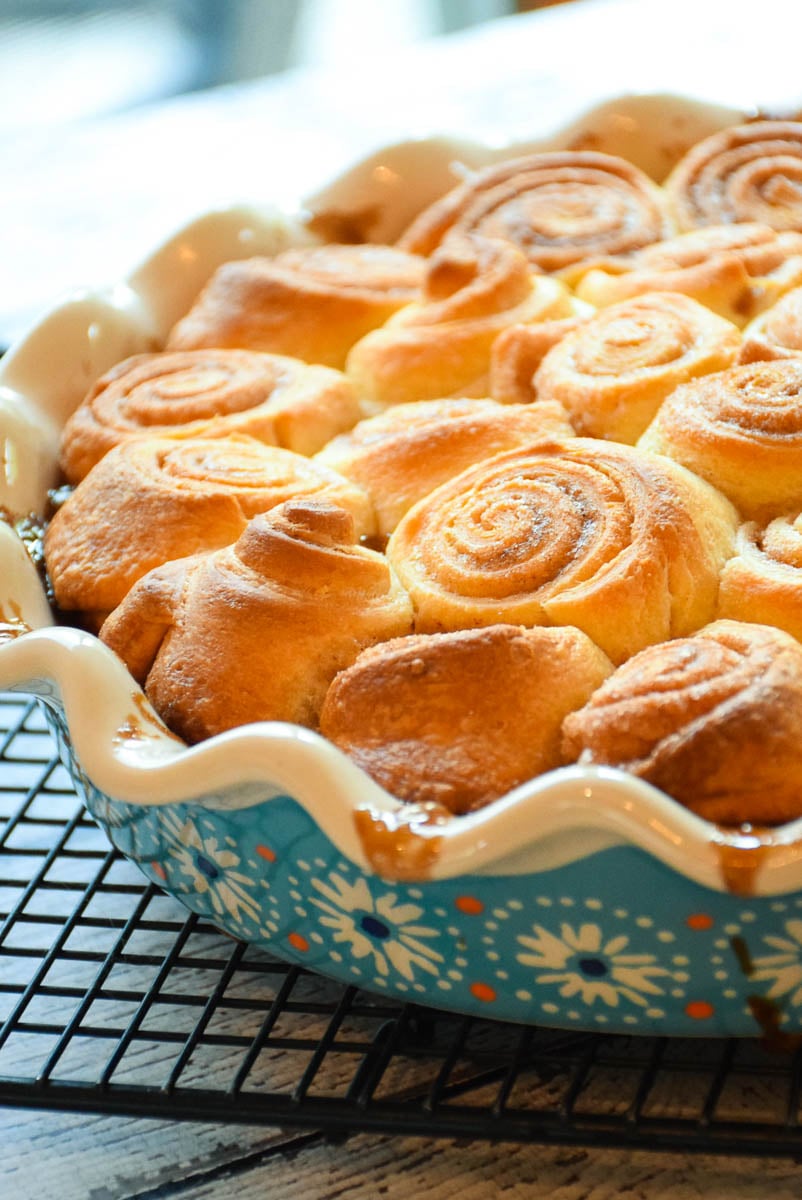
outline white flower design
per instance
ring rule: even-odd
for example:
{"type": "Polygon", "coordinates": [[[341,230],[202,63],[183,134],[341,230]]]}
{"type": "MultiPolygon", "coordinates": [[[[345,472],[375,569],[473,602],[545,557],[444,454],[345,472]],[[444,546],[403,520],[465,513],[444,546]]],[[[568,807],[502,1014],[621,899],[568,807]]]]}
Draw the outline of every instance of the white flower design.
{"type": "Polygon", "coordinates": [[[751,979],[757,982],[773,981],[767,993],[767,997],[772,999],[786,995],[793,1006],[802,1004],[802,919],[794,918],[785,922],[786,937],[778,935],[764,935],[764,942],[775,949],[776,953],[753,958],[752,965],[751,979]]]}
{"type": "Polygon", "coordinates": [[[386,978],[393,969],[406,980],[414,981],[416,968],[436,977],[444,957],[423,939],[437,938],[438,930],[417,923],[423,912],[422,908],[412,903],[399,902],[397,893],[389,892],[377,897],[372,896],[365,879],[360,878],[353,884],[337,873],[330,875],[330,886],[316,879],[310,881],[322,898],[312,897],[312,902],[321,910],[320,923],[332,931],[334,943],[347,943],[355,959],[372,957],[377,973],[386,978]]]}
{"type": "Polygon", "coordinates": [[[517,940],[526,950],[516,956],[521,965],[536,969],[536,983],[559,985],[559,992],[565,999],[580,995],[584,1003],[591,1005],[597,1000],[611,1007],[617,1007],[622,998],[642,1007],[649,1006],[646,997],[662,995],[664,990],[654,982],[654,977],[665,976],[670,972],[656,964],[655,955],[626,953],[630,938],[619,934],[604,941],[601,928],[595,924],[582,924],[577,930],[565,922],[561,927],[559,937],[537,924],[532,927],[534,936],[519,935],[517,940]]]}
{"type": "MultiPolygon", "coordinates": [[[[165,830],[173,840],[168,853],[180,872],[189,878],[192,890],[207,897],[216,915],[222,917],[227,914],[237,922],[243,917],[257,920],[260,912],[260,901],[251,891],[256,882],[238,869],[241,859],[235,852],[221,845],[217,836],[202,837],[194,822],[188,819],[181,824],[177,818],[165,822],[165,830]]],[[[189,887],[180,890],[190,891],[189,887]]]]}

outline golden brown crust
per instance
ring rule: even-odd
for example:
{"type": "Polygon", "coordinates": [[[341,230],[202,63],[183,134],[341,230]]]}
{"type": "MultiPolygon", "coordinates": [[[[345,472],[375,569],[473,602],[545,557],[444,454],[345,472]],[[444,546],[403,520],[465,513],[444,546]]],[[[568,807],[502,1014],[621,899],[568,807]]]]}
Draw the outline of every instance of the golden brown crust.
{"type": "Polygon", "coordinates": [[[549,272],[604,254],[623,254],[668,236],[673,230],[662,191],[644,173],[620,157],[580,150],[533,154],[483,168],[418,216],[399,241],[399,246],[416,253],[430,255],[451,229],[503,238],[521,247],[535,268],[549,272]]]}
{"type": "Polygon", "coordinates": [[[802,506],[802,360],[789,360],[736,366],[678,387],[664,403],[638,443],[639,447],[671,457],[699,475],[729,497],[745,518],[761,520],[802,506]]]}
{"type": "Polygon", "coordinates": [[[314,726],[327,688],[335,674],[352,663],[363,648],[378,641],[406,634],[411,631],[411,604],[383,556],[355,544],[353,518],[344,510],[320,500],[296,498],[252,519],[234,546],[170,563],[143,576],[103,625],[100,636],[145,684],[146,693],[166,724],[187,741],[196,742],[224,730],[257,720],[279,720],[314,726]]]}
{"type": "Polygon", "coordinates": [[[778,230],[802,230],[802,123],[782,120],[765,120],[733,126],[715,133],[694,145],[675,166],[664,185],[680,229],[687,230],[713,224],[757,221],[778,230]]]}
{"type": "Polygon", "coordinates": [[[666,396],[686,380],[728,368],[736,362],[742,338],[734,325],[685,295],[658,291],[639,296],[603,310],[560,340],[546,355],[536,373],[533,386],[539,400],[556,400],[566,408],[577,434],[634,444],[649,424],[666,396]]]}
{"type": "Polygon", "coordinates": [[[145,354],[126,359],[101,377],[65,424],[61,442],[61,465],[68,482],[77,483],[112,447],[130,438],[168,434],[174,437],[213,437],[239,433],[304,454],[312,454],[339,432],[349,428],[363,415],[353,388],[341,373],[324,367],[309,366],[291,358],[238,350],[214,350],[145,354]]]}
{"type": "Polygon", "coordinates": [[[720,566],[732,552],[737,516],[729,503],[703,481],[665,459],[619,444],[575,437],[500,454],[441,486],[407,512],[390,539],[386,553],[414,600],[417,632],[431,632],[505,622],[527,625],[572,625],[581,629],[617,663],[652,642],[699,628],[714,616],[720,566]]]}
{"type": "Polygon", "coordinates": [[[777,626],[802,642],[802,515],[779,517],[762,526],[755,522],[747,522],[739,528],[736,539],[736,553],[723,567],[719,596],[718,613],[719,617],[777,626]]]}
{"type": "Polygon", "coordinates": [[[529,404],[537,399],[534,383],[535,373],[548,352],[568,334],[587,321],[595,310],[590,306],[577,302],[575,315],[527,324],[512,325],[500,333],[493,342],[491,352],[488,390],[491,398],[502,404],[529,404]]]}
{"type": "Polygon", "coordinates": [[[374,330],[352,347],[345,369],[365,403],[380,408],[399,403],[456,396],[479,397],[488,395],[491,349],[498,334],[513,323],[534,322],[573,315],[575,304],[566,287],[557,281],[532,274],[523,253],[507,243],[474,236],[452,234],[432,256],[426,276],[423,299],[400,310],[380,329],[374,330]]]}
{"type": "Polygon", "coordinates": [[[272,258],[260,257],[227,263],[217,269],[189,312],[175,325],[168,338],[168,349],[227,347],[266,351],[341,369],[351,346],[372,329],[384,323],[398,309],[418,297],[425,264],[421,258],[384,245],[331,245],[290,249],[272,258]]]}
{"type": "Polygon", "coordinates": [[[607,657],[577,629],[526,629],[509,625],[496,625],[484,629],[398,638],[363,652],[352,666],[334,678],[321,713],[320,730],[388,791],[403,800],[418,803],[435,802],[458,814],[482,807],[535,775],[561,765],[560,732],[564,716],[581,706],[613,669],[607,657]]]}
{"type": "Polygon", "coordinates": [[[742,347],[739,358],[742,363],[790,358],[802,358],[802,286],[788,292],[771,307],[751,322],[744,330],[742,347]]]}
{"type": "Polygon", "coordinates": [[[778,232],[756,222],[735,225],[716,225],[690,231],[647,247],[628,257],[614,258],[594,264],[574,283],[577,296],[598,307],[604,307],[650,291],[671,291],[688,295],[741,328],[772,305],[786,292],[802,283],[802,234],[795,232],[778,232]]]}
{"type": "Polygon", "coordinates": [[[783,823],[802,814],[802,761],[799,750],[802,721],[802,647],[785,632],[766,626],[719,620],[696,635],[650,647],[616,670],[581,710],[565,718],[564,752],[581,763],[618,766],[655,785],[706,819],[726,825],[783,823]]]}
{"type": "Polygon", "coordinates": [[[266,445],[246,436],[210,439],[141,438],[122,443],[107,454],[78,485],[50,522],[44,541],[45,558],[57,605],[64,611],[81,611],[90,615],[90,624],[95,627],[123,598],[134,582],[152,568],[174,559],[232,544],[240,536],[250,518],[296,496],[317,496],[349,510],[354,518],[357,537],[375,534],[375,519],[370,501],[364,491],[323,464],[281,448],[266,445]]]}
{"type": "Polygon", "coordinates": [[[315,458],[363,487],[373,502],[380,534],[390,534],[411,506],[435,488],[473,464],[515,447],[530,444],[542,437],[571,436],[573,432],[565,410],[556,402],[522,405],[501,405],[489,399],[459,399],[424,401],[394,406],[382,413],[357,424],[354,429],[337,437],[315,458]]]}

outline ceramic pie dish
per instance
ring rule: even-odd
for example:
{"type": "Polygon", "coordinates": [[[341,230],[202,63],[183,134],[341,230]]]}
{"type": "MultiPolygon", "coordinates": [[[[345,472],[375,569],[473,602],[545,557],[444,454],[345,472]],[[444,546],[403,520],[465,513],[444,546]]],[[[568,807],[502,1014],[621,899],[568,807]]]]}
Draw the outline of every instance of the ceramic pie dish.
{"type": "Polygon", "coordinates": [[[413,214],[454,182],[454,161],[471,168],[530,149],[584,145],[625,155],[659,179],[687,145],[745,115],[671,97],[629,97],[606,103],[538,146],[483,146],[439,138],[393,146],[353,168],[294,215],[253,207],[210,213],[177,233],[120,283],[99,294],[76,293],[42,319],[0,363],[0,504],[10,520],[0,526],[0,688],[39,696],[79,794],[115,846],[157,884],[234,936],[350,984],[455,1011],[534,1024],[609,1032],[748,1036],[802,1030],[802,820],[775,830],[768,842],[747,831],[722,831],[650,786],[614,769],[569,767],[541,776],[486,808],[441,826],[409,826],[401,806],[325,739],[307,729],[273,722],[241,727],[189,748],[167,731],[119,659],[92,635],[55,624],[40,579],[19,535],[29,514],[42,514],[56,477],[57,431],[97,376],[130,353],[156,348],[217,264],[229,259],[269,253],[363,223],[372,241],[394,239],[413,214]],[[413,847],[403,870],[388,878],[381,851],[387,839],[413,847]]]}

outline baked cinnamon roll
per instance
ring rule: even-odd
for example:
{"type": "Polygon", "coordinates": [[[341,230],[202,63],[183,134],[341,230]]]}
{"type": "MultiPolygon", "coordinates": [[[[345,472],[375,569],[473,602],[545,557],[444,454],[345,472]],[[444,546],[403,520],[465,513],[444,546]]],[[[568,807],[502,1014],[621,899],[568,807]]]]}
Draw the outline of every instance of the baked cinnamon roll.
{"type": "Polygon", "coordinates": [[[97,628],[141,575],[166,561],[232,544],[244,530],[250,518],[292,498],[304,496],[322,498],[351,512],[358,537],[375,534],[375,517],[367,493],[321,463],[280,448],[265,445],[247,436],[211,439],[137,438],[114,447],[82,480],[51,520],[44,539],[45,558],[57,605],[63,612],[81,612],[90,628],[97,628]]]}
{"type": "Polygon", "coordinates": [[[209,437],[239,433],[304,454],[312,454],[338,433],[350,428],[363,415],[352,386],[341,373],[324,367],[309,366],[291,358],[246,351],[222,350],[145,354],[126,359],[101,377],[65,424],[61,442],[61,466],[68,482],[77,483],[114,446],[133,437],[152,436],[209,437]]]}
{"type": "Polygon", "coordinates": [[[667,395],[686,380],[725,369],[736,362],[742,340],[736,327],[689,297],[674,292],[651,293],[608,307],[568,334],[546,354],[534,377],[533,388],[539,400],[556,400],[566,408],[577,434],[634,444],[647,427],[667,395]]]}
{"type": "Polygon", "coordinates": [[[253,518],[233,546],[171,562],[144,575],[105,622],[99,635],[124,661],[168,727],[189,742],[197,742],[219,732],[254,721],[281,720],[315,727],[328,685],[367,645],[411,632],[411,602],[382,555],[356,544],[352,515],[321,500],[296,499],[253,518]]]}
{"type": "Polygon", "coordinates": [[[782,360],[736,366],[678,387],[664,402],[655,418],[638,443],[641,448],[670,457],[690,469],[727,495],[745,518],[759,520],[802,507],[802,360],[782,360]]]}
{"type": "Polygon", "coordinates": [[[723,825],[775,825],[802,816],[802,754],[799,747],[802,724],[802,646],[786,632],[766,626],[721,619],[689,637],[649,647],[617,669],[591,697],[586,705],[564,721],[564,753],[583,764],[601,764],[619,767],[655,785],[704,818],[723,825]]]}
{"type": "Polygon", "coordinates": [[[567,288],[556,280],[532,274],[524,255],[511,244],[485,238],[453,235],[432,255],[424,282],[422,301],[405,306],[381,328],[370,333],[352,348],[345,368],[363,402],[378,409],[393,404],[454,396],[487,396],[491,353],[496,336],[510,324],[535,322],[573,315],[575,304],[567,288]]]}
{"type": "Polygon", "coordinates": [[[537,153],[482,168],[418,216],[398,242],[401,247],[411,252],[429,256],[452,228],[510,241],[524,251],[533,267],[549,273],[604,255],[629,253],[668,236],[674,231],[663,191],[638,168],[616,156],[582,150],[537,153]]]}
{"type": "Polygon", "coordinates": [[[431,400],[393,406],[381,414],[358,423],[351,432],[337,436],[314,459],[360,485],[370,497],[375,511],[379,535],[389,535],[410,507],[438,486],[478,461],[489,459],[497,453],[553,436],[572,436],[573,430],[564,409],[557,402],[523,405],[501,405],[489,399],[457,399],[431,400]]]}
{"type": "Polygon", "coordinates": [[[788,291],[802,283],[802,234],[795,232],[779,232],[757,222],[733,225],[715,225],[687,232],[645,248],[628,257],[612,258],[593,265],[575,284],[576,295],[599,308],[651,291],[681,292],[692,297],[741,328],[774,303],[788,291]]]}
{"type": "Polygon", "coordinates": [[[609,659],[577,629],[529,629],[501,624],[481,629],[394,639],[363,651],[354,664],[336,676],[326,696],[320,719],[320,731],[344,751],[385,789],[402,800],[417,803],[433,802],[458,815],[482,807],[535,776],[562,764],[561,729],[564,716],[582,706],[613,669],[609,659]]]}
{"type": "Polygon", "coordinates": [[[772,625],[783,629],[802,642],[802,513],[775,518],[763,526],[753,521],[744,524],[738,529],[734,556],[723,566],[717,613],[720,617],[772,625]]]}
{"type": "Polygon", "coordinates": [[[534,374],[548,352],[569,333],[587,321],[595,311],[591,306],[576,302],[576,313],[572,316],[547,320],[530,325],[523,324],[510,326],[495,338],[491,350],[488,391],[491,398],[503,404],[530,404],[537,398],[534,386],[534,374]]]}
{"type": "Polygon", "coordinates": [[[693,146],[674,167],[664,186],[680,229],[686,230],[708,225],[727,223],[757,221],[778,230],[802,230],[802,123],[782,120],[763,120],[730,127],[715,133],[693,146]]]}
{"type": "Polygon", "coordinates": [[[649,644],[698,629],[714,616],[720,568],[732,552],[737,516],[729,502],[703,481],[670,461],[625,445],[583,438],[563,439],[501,454],[468,470],[429,494],[405,515],[388,542],[387,555],[413,600],[417,632],[433,632],[505,623],[527,625],[573,625],[584,632],[617,663],[649,644]]]}
{"type": "Polygon", "coordinates": [[[793,358],[802,358],[802,286],[791,290],[745,328],[739,361],[743,363],[793,358]]]}
{"type": "Polygon", "coordinates": [[[266,351],[336,368],[343,368],[349,348],[370,330],[383,324],[400,307],[418,298],[425,264],[421,258],[386,245],[329,245],[291,249],[271,258],[261,257],[229,262],[218,268],[188,313],[175,326],[168,337],[168,350],[226,347],[266,351]]]}

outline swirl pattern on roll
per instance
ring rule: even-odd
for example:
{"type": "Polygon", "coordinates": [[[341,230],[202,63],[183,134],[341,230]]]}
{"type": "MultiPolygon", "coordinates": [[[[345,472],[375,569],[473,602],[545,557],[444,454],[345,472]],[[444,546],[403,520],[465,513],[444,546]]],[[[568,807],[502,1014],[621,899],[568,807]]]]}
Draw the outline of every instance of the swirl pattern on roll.
{"type": "Polygon", "coordinates": [[[732,552],[737,517],[731,505],[711,487],[671,462],[625,445],[578,438],[550,442],[503,454],[467,470],[420,501],[405,516],[388,542],[387,555],[413,599],[418,632],[432,632],[504,622],[526,625],[575,625],[618,663],[647,644],[699,628],[714,616],[720,566],[732,552]]]}
{"type": "Polygon", "coordinates": [[[422,258],[385,245],[328,245],[290,249],[272,258],[263,257],[227,262],[217,269],[188,313],[175,325],[168,338],[168,350],[225,347],[267,351],[341,369],[350,347],[370,330],[383,324],[398,308],[418,298],[425,264],[422,258]]]}
{"type": "Polygon", "coordinates": [[[370,536],[376,531],[372,504],[364,491],[326,466],[288,450],[266,445],[244,435],[215,439],[135,439],[116,446],[82,480],[51,520],[44,541],[45,558],[57,605],[64,611],[82,611],[94,625],[118,604],[137,579],[163,562],[234,543],[251,517],[299,496],[322,498],[351,512],[358,536],[370,536]]]}
{"type": "Polygon", "coordinates": [[[728,497],[746,519],[766,519],[802,506],[802,359],[739,365],[680,386],[666,399],[638,444],[641,448],[669,456],[709,482],[728,497]]]}
{"type": "Polygon", "coordinates": [[[802,646],[785,632],[762,625],[720,620],[691,636],[647,648],[620,667],[595,692],[585,707],[567,717],[563,726],[565,755],[584,764],[615,765],[655,785],[706,819],[721,824],[778,824],[802,815],[802,766],[798,749],[802,724],[802,646]]]}
{"type": "Polygon", "coordinates": [[[742,363],[792,358],[802,358],[802,286],[790,291],[748,325],[744,330],[742,347],[739,358],[742,363]]]}
{"type": "Polygon", "coordinates": [[[65,424],[61,441],[61,465],[68,482],[77,483],[112,447],[130,438],[148,436],[213,437],[239,433],[304,454],[312,454],[338,433],[353,426],[362,414],[354,389],[341,373],[328,368],[312,366],[282,356],[235,350],[211,350],[145,354],[126,359],[100,378],[65,424]]]}
{"type": "Polygon", "coordinates": [[[282,720],[315,727],[327,688],[337,672],[349,666],[366,646],[411,632],[411,602],[383,556],[356,543],[353,519],[347,511],[319,499],[297,498],[253,518],[233,546],[167,563],[142,577],[101,627],[100,637],[122,658],[167,725],[187,741],[196,742],[232,727],[259,720],[282,720]]]}
{"type": "Polygon", "coordinates": [[[408,509],[435,488],[473,464],[508,449],[529,444],[539,438],[570,436],[574,433],[564,408],[556,402],[506,406],[487,399],[454,398],[397,405],[356,425],[354,429],[334,439],[314,458],[362,486],[374,504],[379,534],[390,534],[408,509]]]}
{"type": "Polygon", "coordinates": [[[802,283],[802,234],[795,232],[779,232],[757,222],[734,225],[717,225],[690,231],[647,247],[627,258],[614,258],[594,264],[575,284],[576,295],[599,308],[651,291],[681,292],[692,297],[741,328],[791,289],[802,283]]]}
{"type": "Polygon", "coordinates": [[[784,630],[802,642],[802,513],[778,517],[763,525],[756,522],[746,522],[737,530],[735,555],[723,566],[719,595],[718,612],[720,617],[772,625],[784,630]]]}
{"type": "Polygon", "coordinates": [[[345,370],[365,403],[380,408],[393,404],[458,396],[476,397],[487,396],[492,346],[498,334],[512,324],[543,321],[573,315],[575,303],[567,288],[558,281],[532,273],[522,252],[504,241],[454,233],[431,255],[421,302],[405,306],[381,328],[370,333],[351,349],[345,370]]]}
{"type": "Polygon", "coordinates": [[[688,230],[708,225],[755,221],[779,230],[802,230],[802,123],[782,120],[764,120],[734,126],[714,133],[692,147],[675,166],[664,185],[680,229],[688,230]]]}
{"type": "Polygon", "coordinates": [[[483,168],[416,217],[398,243],[411,252],[429,255],[452,228],[508,240],[519,246],[536,268],[550,273],[602,255],[627,254],[674,232],[662,190],[641,170],[620,157],[588,151],[564,151],[533,154],[483,168]]]}
{"type": "Polygon", "coordinates": [[[565,407],[577,434],[634,444],[648,426],[665,397],[686,380],[725,369],[736,362],[742,341],[736,327],[689,297],[677,293],[649,293],[609,307],[564,336],[545,356],[532,381],[537,400],[556,400],[565,407]]]}

